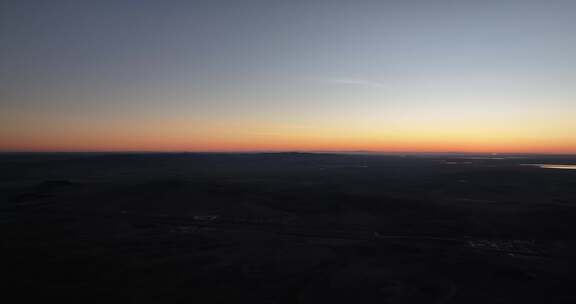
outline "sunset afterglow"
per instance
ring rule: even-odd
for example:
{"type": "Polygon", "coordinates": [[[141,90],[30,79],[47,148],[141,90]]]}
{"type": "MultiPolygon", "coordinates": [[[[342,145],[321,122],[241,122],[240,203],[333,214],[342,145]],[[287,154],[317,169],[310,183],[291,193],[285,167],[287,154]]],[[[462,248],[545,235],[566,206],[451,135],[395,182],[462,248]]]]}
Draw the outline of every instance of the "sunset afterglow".
{"type": "Polygon", "coordinates": [[[436,1],[351,1],[246,1],[241,5],[196,1],[119,1],[7,1],[3,8],[0,36],[0,100],[0,151],[347,151],[576,153],[576,93],[571,89],[576,76],[576,31],[573,25],[576,4],[569,1],[436,1]]]}

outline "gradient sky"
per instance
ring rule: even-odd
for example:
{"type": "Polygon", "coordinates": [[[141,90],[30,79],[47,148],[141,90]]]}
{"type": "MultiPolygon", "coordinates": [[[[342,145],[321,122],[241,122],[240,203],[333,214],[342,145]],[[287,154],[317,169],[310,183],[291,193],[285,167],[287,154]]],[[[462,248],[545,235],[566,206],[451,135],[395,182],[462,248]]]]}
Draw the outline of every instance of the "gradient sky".
{"type": "Polygon", "coordinates": [[[221,151],[334,150],[576,153],[576,1],[570,0],[388,0],[289,0],[109,0],[1,0],[0,11],[0,151],[221,151]]]}

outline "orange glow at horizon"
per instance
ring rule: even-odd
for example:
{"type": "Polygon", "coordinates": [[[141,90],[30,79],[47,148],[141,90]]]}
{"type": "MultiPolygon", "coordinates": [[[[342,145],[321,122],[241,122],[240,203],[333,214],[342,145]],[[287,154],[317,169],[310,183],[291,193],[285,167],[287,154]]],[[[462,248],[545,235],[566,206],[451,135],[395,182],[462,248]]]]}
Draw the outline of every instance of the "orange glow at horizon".
{"type": "Polygon", "coordinates": [[[380,113],[340,113],[316,117],[276,115],[272,118],[254,116],[250,117],[176,117],[109,115],[102,122],[100,116],[86,117],[44,112],[35,116],[18,112],[0,115],[6,127],[0,129],[0,151],[192,151],[236,152],[249,151],[363,151],[386,152],[467,152],[498,153],[552,153],[569,154],[576,153],[576,123],[567,117],[552,119],[535,115],[524,115],[520,117],[488,117],[478,112],[471,111],[464,116],[449,115],[432,111],[399,111],[382,119],[380,113]]]}
{"type": "Polygon", "coordinates": [[[102,152],[107,151],[141,151],[160,152],[164,151],[221,152],[276,151],[362,151],[385,152],[467,152],[490,153],[550,153],[569,154],[576,153],[576,144],[562,139],[540,139],[505,137],[497,138],[488,136],[471,138],[441,136],[405,136],[384,134],[380,136],[374,135],[357,135],[351,134],[343,136],[320,134],[285,134],[271,135],[263,134],[225,135],[205,134],[201,136],[196,135],[174,134],[170,135],[149,133],[148,135],[112,134],[73,135],[75,134],[38,137],[31,136],[16,138],[5,138],[0,146],[0,151],[37,151],[41,152],[74,151],[102,152]]]}

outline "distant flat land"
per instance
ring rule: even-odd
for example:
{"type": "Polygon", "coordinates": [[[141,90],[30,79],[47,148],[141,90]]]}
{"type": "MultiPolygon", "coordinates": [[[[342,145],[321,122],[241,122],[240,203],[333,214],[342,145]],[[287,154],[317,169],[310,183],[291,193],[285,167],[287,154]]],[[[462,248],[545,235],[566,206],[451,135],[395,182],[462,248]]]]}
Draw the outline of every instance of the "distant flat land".
{"type": "Polygon", "coordinates": [[[576,270],[576,170],[561,169],[576,165],[576,155],[397,154],[351,153],[0,153],[0,220],[6,246],[4,263],[16,287],[40,292],[23,294],[31,299],[41,294],[64,302],[118,299],[142,303],[177,303],[202,299],[204,303],[318,303],[322,299],[341,304],[360,298],[362,303],[498,303],[568,303],[576,299],[570,287],[576,270]]]}

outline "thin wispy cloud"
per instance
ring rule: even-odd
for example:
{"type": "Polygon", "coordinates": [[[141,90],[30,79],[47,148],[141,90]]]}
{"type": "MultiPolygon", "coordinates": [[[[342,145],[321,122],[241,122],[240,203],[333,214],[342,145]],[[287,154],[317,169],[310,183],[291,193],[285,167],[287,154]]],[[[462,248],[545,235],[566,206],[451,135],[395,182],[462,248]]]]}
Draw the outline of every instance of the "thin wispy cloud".
{"type": "Polygon", "coordinates": [[[339,78],[320,78],[319,80],[324,83],[333,85],[352,86],[357,86],[369,88],[385,88],[386,86],[384,83],[372,80],[358,78],[344,77],[339,78]]]}

